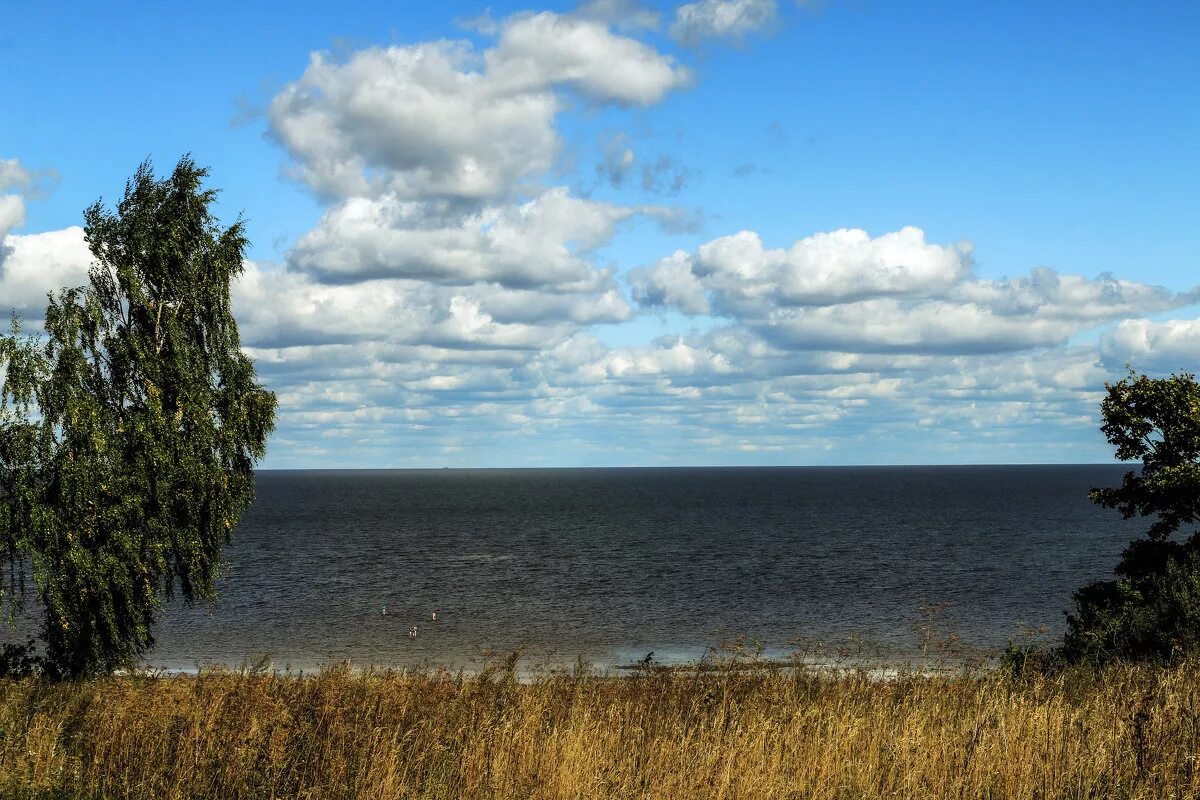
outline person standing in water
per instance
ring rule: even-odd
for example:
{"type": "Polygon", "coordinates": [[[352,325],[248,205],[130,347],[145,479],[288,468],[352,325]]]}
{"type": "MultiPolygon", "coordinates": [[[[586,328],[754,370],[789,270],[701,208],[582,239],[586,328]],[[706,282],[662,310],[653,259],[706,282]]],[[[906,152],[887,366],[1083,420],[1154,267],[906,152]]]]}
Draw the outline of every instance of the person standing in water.
{"type": "Polygon", "coordinates": [[[434,611],[431,614],[431,621],[436,622],[437,618],[437,613],[438,612],[434,611]]]}
{"type": "Polygon", "coordinates": [[[413,625],[409,632],[409,638],[415,640],[418,634],[417,630],[417,626],[413,625]]]}

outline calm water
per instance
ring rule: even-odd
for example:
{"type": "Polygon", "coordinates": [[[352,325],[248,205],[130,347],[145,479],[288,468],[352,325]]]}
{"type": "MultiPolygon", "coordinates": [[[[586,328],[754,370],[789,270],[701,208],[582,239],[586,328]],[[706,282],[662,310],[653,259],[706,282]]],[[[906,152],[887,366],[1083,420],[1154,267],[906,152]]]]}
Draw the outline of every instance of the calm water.
{"type": "Polygon", "coordinates": [[[264,472],[258,475],[258,501],[237,529],[216,609],[171,608],[161,623],[153,665],[187,669],[201,663],[237,664],[268,652],[278,667],[304,668],[349,657],[359,663],[472,665],[483,650],[527,647],[535,657],[568,662],[583,652],[598,664],[622,663],[653,650],[660,661],[695,657],[725,634],[747,633],[778,653],[796,636],[836,640],[853,633],[874,639],[898,654],[911,653],[916,639],[912,625],[925,602],[948,602],[947,621],[965,640],[979,646],[1000,646],[1025,623],[1060,631],[1073,588],[1108,575],[1126,541],[1140,529],[1087,501],[1088,487],[1118,483],[1123,466],[1022,466],[1010,467],[350,471],[264,472]],[[420,631],[414,642],[406,636],[413,623],[420,631]]]}

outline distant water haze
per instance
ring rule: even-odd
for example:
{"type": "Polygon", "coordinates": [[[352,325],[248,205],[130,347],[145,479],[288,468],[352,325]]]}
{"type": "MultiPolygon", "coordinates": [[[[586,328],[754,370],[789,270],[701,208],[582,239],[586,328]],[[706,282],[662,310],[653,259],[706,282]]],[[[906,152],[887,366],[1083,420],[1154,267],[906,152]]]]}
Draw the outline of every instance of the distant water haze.
{"type": "Polygon", "coordinates": [[[151,665],[180,670],[207,664],[237,665],[267,653],[277,668],[305,669],[341,660],[389,666],[431,664],[471,668],[485,651],[527,648],[532,659],[566,664],[582,654],[601,667],[627,663],[653,651],[658,662],[695,659],[718,640],[740,634],[762,641],[769,654],[784,655],[798,637],[838,642],[855,633],[902,657],[914,655],[918,639],[913,626],[924,603],[948,603],[940,623],[975,648],[998,648],[1028,624],[1061,633],[1073,589],[1109,574],[1126,542],[1142,528],[1090,503],[1088,488],[1119,483],[1124,466],[1081,466],[355,471],[264,471],[257,475],[258,500],[237,528],[215,608],[172,606],[162,618],[151,665]]]}

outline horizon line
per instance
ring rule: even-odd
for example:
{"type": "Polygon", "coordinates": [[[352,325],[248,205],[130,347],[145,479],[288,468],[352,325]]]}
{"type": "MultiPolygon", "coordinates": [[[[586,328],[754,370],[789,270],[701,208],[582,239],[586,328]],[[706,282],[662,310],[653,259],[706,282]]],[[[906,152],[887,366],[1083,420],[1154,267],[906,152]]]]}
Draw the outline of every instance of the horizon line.
{"type": "Polygon", "coordinates": [[[255,468],[255,472],[311,472],[326,471],[381,472],[410,471],[415,472],[444,471],[593,470],[645,470],[694,469],[865,469],[987,467],[1074,467],[1133,466],[1132,462],[1111,461],[1107,462],[1062,462],[908,463],[872,464],[791,464],[759,465],[732,464],[674,465],[621,465],[587,466],[552,465],[540,466],[471,466],[375,467],[277,467],[255,468]]]}

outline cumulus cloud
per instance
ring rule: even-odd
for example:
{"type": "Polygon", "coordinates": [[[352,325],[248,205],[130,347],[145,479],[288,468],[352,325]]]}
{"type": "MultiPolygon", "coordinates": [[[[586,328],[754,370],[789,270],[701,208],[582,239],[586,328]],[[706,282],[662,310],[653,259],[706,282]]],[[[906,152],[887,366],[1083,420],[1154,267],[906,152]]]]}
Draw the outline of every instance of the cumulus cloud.
{"type": "MultiPolygon", "coordinates": [[[[870,445],[854,453],[860,461],[864,452],[881,461],[912,461],[911,434],[922,430],[922,456],[932,461],[1057,460],[1094,436],[1094,411],[1102,381],[1108,376],[1093,347],[1043,349],[1032,352],[979,355],[840,354],[829,352],[798,352],[760,338],[743,327],[731,326],[688,337],[668,336],[645,346],[609,348],[586,336],[576,336],[538,357],[539,374],[558,396],[585,399],[593,417],[603,418],[606,442],[640,437],[641,454],[666,452],[671,462],[695,463],[718,454],[733,462],[732,452],[780,452],[783,463],[827,460],[826,444],[834,447],[834,460],[852,441],[870,445]],[[1038,438],[1049,427],[1056,432],[1050,439],[1038,438]]],[[[541,404],[547,419],[565,427],[574,419],[568,403],[541,404]]]]}
{"type": "Polygon", "coordinates": [[[683,4],[676,9],[675,18],[670,30],[672,36],[681,42],[694,44],[705,38],[740,38],[769,24],[776,18],[776,0],[699,0],[698,2],[683,4]]]}
{"type": "Polygon", "coordinates": [[[1194,292],[1174,293],[1165,289],[1102,276],[1096,279],[1062,274],[1042,268],[1028,278],[998,281],[969,281],[950,290],[942,297],[914,300],[880,298],[827,306],[802,308],[776,307],[768,311],[757,328],[795,348],[872,352],[984,353],[1014,351],[1065,344],[1077,332],[1126,317],[1174,308],[1193,302],[1194,292]]]}
{"type": "Polygon", "coordinates": [[[745,231],[700,245],[694,257],[679,252],[652,267],[634,271],[630,279],[637,297],[648,305],[670,304],[675,297],[684,301],[688,313],[705,313],[711,310],[732,316],[761,315],[771,306],[820,306],[884,296],[926,296],[948,290],[971,272],[970,245],[943,246],[927,243],[922,230],[910,227],[874,238],[862,230],[842,230],[818,234],[799,240],[788,249],[766,249],[757,233],[745,231]]]}
{"type": "Polygon", "coordinates": [[[537,290],[508,289],[492,284],[441,286],[422,280],[386,279],[344,284],[320,284],[306,275],[249,262],[234,289],[234,300],[246,344],[255,347],[287,347],[328,343],[379,342],[475,350],[483,348],[529,350],[547,346],[571,334],[579,325],[623,321],[633,314],[628,304],[613,285],[599,286],[588,294],[558,294],[537,290]]]}
{"type": "Polygon", "coordinates": [[[912,303],[889,298],[878,298],[859,302],[810,308],[780,308],[772,310],[756,327],[767,336],[792,348],[857,352],[980,353],[1020,350],[1064,343],[1078,328],[1066,321],[1058,308],[1044,306],[1031,313],[1007,316],[979,304],[929,300],[912,303]]]}
{"type": "MultiPolygon", "coordinates": [[[[632,271],[625,282],[600,256],[625,224],[648,216],[673,233],[695,218],[678,209],[599,202],[549,185],[561,148],[558,117],[578,105],[644,106],[689,83],[689,73],[668,56],[611,28],[647,29],[655,16],[628,0],[594,0],[573,14],[523,14],[480,28],[490,47],[449,40],[364,49],[341,60],[321,53],[269,105],[270,131],[291,156],[295,173],[320,196],[326,209],[313,229],[298,238],[281,265],[250,262],[232,291],[244,345],[281,401],[281,425],[273,446],[273,466],[428,464],[434,454],[471,453],[472,464],[569,463],[822,462],[856,440],[855,460],[912,461],[912,431],[921,429],[926,460],[1068,460],[1071,444],[1095,440],[1096,394],[1116,361],[1195,360],[1200,332],[1194,322],[1153,323],[1136,318],[1193,302],[1197,297],[1106,275],[1091,279],[1040,268],[1012,279],[988,280],[974,276],[971,245],[929,242],[915,226],[872,237],[861,229],[817,233],[776,249],[751,230],[723,236],[632,271]],[[612,346],[603,327],[634,318],[627,291],[651,317],[613,337],[625,343],[655,326],[671,333],[632,345],[612,346]],[[1071,344],[1075,333],[1119,321],[1097,344],[1071,344]]],[[[89,258],[78,228],[44,234],[7,236],[0,266],[0,299],[39,314],[46,290],[83,282],[89,258]]],[[[776,4],[749,0],[698,0],[680,7],[671,33],[683,41],[743,36],[772,22],[776,4]]],[[[594,179],[668,195],[683,188],[688,172],[675,161],[640,152],[620,133],[608,140],[594,179]]],[[[27,199],[32,179],[14,162],[0,162],[0,182],[27,199]]],[[[0,203],[0,233],[19,224],[24,205],[0,203]]]]}
{"type": "Polygon", "coordinates": [[[470,69],[477,57],[465,43],[439,42],[358,52],[342,65],[321,52],[313,54],[304,75],[272,100],[269,109],[272,133],[299,162],[293,172],[320,192],[334,196],[363,195],[392,191],[407,197],[427,193],[458,197],[487,197],[507,191],[518,179],[549,167],[559,144],[550,123],[558,107],[554,95],[547,92],[511,95],[493,90],[480,72],[470,69]]]}
{"type": "Polygon", "coordinates": [[[995,313],[1008,316],[1040,315],[1084,323],[1094,323],[1174,308],[1200,299],[1200,291],[1195,289],[1177,294],[1162,287],[1146,285],[1105,274],[1093,279],[1075,275],[1063,275],[1050,268],[1035,268],[1029,276],[1007,280],[964,282],[949,295],[956,301],[972,303],[989,308],[995,313]]]}
{"type": "Polygon", "coordinates": [[[87,270],[93,258],[84,240],[82,227],[74,226],[63,230],[23,235],[9,235],[0,248],[0,313],[7,313],[14,309],[24,318],[40,318],[46,307],[47,293],[68,287],[81,286],[87,282],[87,270]]]}
{"type": "Polygon", "coordinates": [[[873,238],[862,230],[842,230],[806,237],[787,249],[766,249],[757,233],[746,231],[702,244],[693,255],[681,250],[651,266],[630,272],[630,284],[635,298],[642,306],[672,309],[693,315],[715,315],[732,319],[791,349],[854,352],[936,353],[979,353],[1012,351],[1063,344],[1078,331],[1116,320],[1177,307],[1196,300],[1196,291],[1179,293],[1105,275],[1092,280],[1039,267],[1027,277],[1001,280],[972,280],[972,249],[968,242],[950,246],[927,243],[922,230],[911,227],[873,238]]]}
{"type": "Polygon", "coordinates": [[[612,238],[616,225],[640,210],[572,197],[565,189],[556,187],[525,203],[491,206],[464,216],[438,220],[427,203],[404,201],[391,194],[376,199],[352,198],[329,209],[315,228],[300,238],[288,257],[292,266],[326,281],[339,282],[385,277],[403,277],[447,284],[494,283],[509,287],[540,287],[550,291],[590,291],[610,283],[610,272],[596,268],[582,255],[612,238]]]}
{"type": "Polygon", "coordinates": [[[598,102],[645,106],[657,103],[667,92],[690,83],[689,71],[643,42],[612,33],[606,25],[590,20],[544,12],[510,19],[502,28],[497,46],[485,53],[486,75],[509,92],[543,91],[554,86],[567,86],[598,102]]]}
{"type": "Polygon", "coordinates": [[[1156,323],[1145,319],[1131,319],[1123,321],[1102,338],[1101,349],[1105,362],[1114,368],[1129,362],[1140,369],[1164,372],[1172,372],[1182,369],[1196,370],[1196,365],[1200,363],[1200,319],[1179,319],[1156,323]]]}
{"type": "Polygon", "coordinates": [[[649,268],[636,268],[629,273],[629,280],[634,298],[644,306],[674,309],[690,315],[707,315],[711,310],[707,287],[693,270],[694,261],[691,255],[682,250],[678,250],[670,256],[661,260],[649,268]]]}
{"type": "Polygon", "coordinates": [[[343,197],[392,193],[401,198],[440,197],[476,200],[501,196],[552,166],[560,145],[553,121],[562,107],[560,90],[572,90],[598,104],[649,105],[691,80],[687,70],[642,42],[613,33],[607,25],[594,19],[545,13],[513,17],[500,24],[496,46],[479,53],[467,42],[441,41],[358,51],[342,64],[323,53],[314,53],[304,74],[272,100],[268,112],[272,134],[298,162],[293,172],[322,194],[343,197]]]}
{"type": "MultiPolygon", "coordinates": [[[[316,53],[302,76],[285,87],[268,109],[271,132],[293,158],[294,170],[328,205],[318,224],[291,247],[284,266],[250,264],[233,292],[244,341],[280,388],[280,401],[289,413],[354,430],[364,419],[389,420],[409,427],[436,426],[438,419],[478,419],[491,403],[525,404],[513,418],[527,418],[539,392],[554,392],[554,375],[538,373],[541,357],[595,325],[626,321],[635,314],[609,268],[596,265],[594,251],[609,242],[620,224],[636,216],[655,218],[665,229],[680,223],[680,211],[656,206],[620,206],[573,196],[565,189],[543,185],[561,149],[555,122],[573,98],[592,105],[645,106],[690,82],[688,71],[648,45],[609,29],[647,26],[652,19],[627,2],[594,2],[572,15],[523,14],[476,27],[496,42],[482,50],[464,42],[441,41],[362,50],[340,61],[316,53]],[[635,12],[624,26],[612,17],[622,11],[635,12]],[[407,407],[403,418],[391,413],[398,404],[407,407]],[[428,406],[430,393],[437,393],[437,409],[428,406]]],[[[624,136],[615,137],[609,179],[620,183],[636,159],[624,136]]]]}
{"type": "Polygon", "coordinates": [[[91,257],[80,227],[35,234],[11,234],[25,223],[25,198],[40,194],[39,183],[53,173],[32,171],[25,168],[15,159],[0,159],[0,192],[12,191],[8,194],[0,194],[0,316],[15,311],[27,321],[39,319],[46,308],[47,293],[85,284],[91,257]]]}
{"type": "Polygon", "coordinates": [[[448,435],[474,453],[474,463],[535,463],[549,441],[569,459],[623,461],[665,458],[673,463],[731,458],[731,452],[776,452],[785,461],[823,461],[824,443],[844,444],[850,436],[876,441],[879,460],[911,460],[911,454],[887,449],[920,425],[927,433],[925,456],[936,461],[939,446],[948,461],[1014,458],[1008,444],[1029,443],[1021,460],[1062,460],[1046,449],[1044,431],[1051,426],[1060,457],[1071,429],[1093,434],[1097,390],[1108,375],[1094,347],[1038,349],[1012,353],[848,352],[800,349],[782,338],[761,335],[746,324],[731,323],[699,334],[665,336],[645,345],[609,347],[585,330],[605,313],[591,295],[559,295],[478,285],[454,287],[393,278],[339,286],[315,283],[308,276],[251,265],[234,294],[244,338],[266,379],[277,389],[293,436],[332,458],[338,453],[320,445],[327,434],[348,442],[361,435],[368,443],[353,456],[398,464],[410,455],[419,463],[448,435]],[[534,307],[550,298],[588,303],[573,319],[566,305],[534,307]]]}

